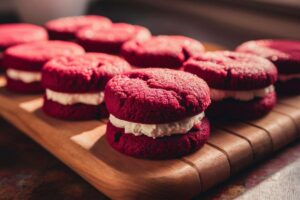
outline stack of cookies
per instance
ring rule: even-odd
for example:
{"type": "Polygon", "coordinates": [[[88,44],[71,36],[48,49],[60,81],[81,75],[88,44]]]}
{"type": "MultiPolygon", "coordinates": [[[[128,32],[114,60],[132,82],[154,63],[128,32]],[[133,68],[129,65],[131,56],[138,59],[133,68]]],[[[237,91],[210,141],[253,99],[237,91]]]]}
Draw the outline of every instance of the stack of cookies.
{"type": "Polygon", "coordinates": [[[0,25],[1,68],[5,70],[8,91],[26,94],[37,93],[44,94],[43,111],[49,116],[66,120],[86,120],[108,118],[106,137],[109,144],[118,151],[129,156],[146,159],[171,159],[190,154],[203,146],[210,136],[209,120],[220,118],[227,119],[255,119],[263,116],[270,112],[276,103],[276,91],[280,95],[300,95],[300,41],[282,40],[258,40],[246,42],[237,47],[235,51],[227,51],[207,52],[201,42],[185,36],[175,35],[161,35],[153,36],[146,27],[123,23],[114,23],[109,19],[102,16],[89,15],[56,19],[46,23],[44,27],[27,24],[10,24],[0,25]]]}

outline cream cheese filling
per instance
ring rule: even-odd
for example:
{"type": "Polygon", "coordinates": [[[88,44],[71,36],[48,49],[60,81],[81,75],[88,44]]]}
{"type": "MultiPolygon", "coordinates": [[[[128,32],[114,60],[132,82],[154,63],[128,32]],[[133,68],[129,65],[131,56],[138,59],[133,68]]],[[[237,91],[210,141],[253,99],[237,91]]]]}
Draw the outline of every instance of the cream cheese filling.
{"type": "Polygon", "coordinates": [[[272,85],[265,88],[253,90],[245,91],[224,90],[214,89],[211,88],[210,91],[211,99],[214,101],[221,101],[221,100],[230,98],[242,101],[248,101],[253,99],[256,97],[263,97],[274,91],[274,86],[272,85]]]}
{"type": "Polygon", "coordinates": [[[278,80],[282,81],[283,82],[293,79],[300,79],[300,73],[296,74],[279,74],[278,76],[278,80]]]}
{"type": "Polygon", "coordinates": [[[10,78],[14,80],[23,81],[21,82],[28,83],[37,82],[41,81],[41,72],[37,72],[27,71],[19,70],[8,68],[6,71],[6,75],[10,78]]]}
{"type": "Polygon", "coordinates": [[[175,122],[159,124],[149,124],[137,123],[123,120],[118,118],[111,114],[110,113],[109,120],[115,127],[116,127],[124,129],[124,133],[132,134],[136,136],[144,135],[150,137],[155,138],[173,135],[176,134],[184,134],[191,130],[195,124],[197,124],[201,122],[205,115],[204,112],[201,113],[194,116],[183,119],[175,122]]]}
{"type": "Polygon", "coordinates": [[[46,89],[46,98],[55,102],[59,103],[63,105],[71,105],[79,103],[90,105],[100,105],[104,100],[104,92],[90,93],[66,93],[58,92],[48,89],[46,89]]]}

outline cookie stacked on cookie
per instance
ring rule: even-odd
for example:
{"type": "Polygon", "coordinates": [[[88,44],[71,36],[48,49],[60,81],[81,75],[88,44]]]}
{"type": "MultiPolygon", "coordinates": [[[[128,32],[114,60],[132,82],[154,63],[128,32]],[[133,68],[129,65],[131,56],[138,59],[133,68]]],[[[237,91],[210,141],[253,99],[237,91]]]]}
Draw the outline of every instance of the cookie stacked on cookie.
{"type": "Polygon", "coordinates": [[[14,46],[7,49],[4,54],[3,64],[6,68],[6,72],[7,88],[12,91],[22,93],[38,93],[43,91],[43,88],[40,83],[41,79],[41,71],[45,63],[50,60],[56,57],[62,56],[75,55],[79,55],[84,54],[84,49],[78,45],[74,43],[61,41],[41,41],[14,46]]]}
{"type": "Polygon", "coordinates": [[[112,147],[121,152],[128,155],[140,158],[153,159],[167,159],[179,157],[188,154],[197,150],[205,143],[209,136],[210,130],[208,121],[205,117],[204,112],[210,103],[209,89],[206,83],[201,79],[189,73],[167,69],[149,68],[136,70],[116,76],[109,81],[105,89],[105,101],[110,115],[106,133],[108,141],[112,147]]]}
{"type": "Polygon", "coordinates": [[[130,65],[124,60],[118,57],[106,54],[98,53],[89,53],[79,56],[68,56],[56,58],[46,63],[42,71],[42,83],[46,91],[44,97],[44,101],[43,110],[49,115],[58,118],[72,120],[98,119],[103,117],[107,117],[107,113],[104,101],[104,89],[107,82],[114,76],[120,73],[130,70],[130,65]]]}
{"type": "Polygon", "coordinates": [[[259,117],[269,112],[274,106],[276,102],[276,95],[274,85],[277,79],[277,71],[275,66],[271,62],[266,59],[253,55],[241,53],[225,51],[218,52],[208,52],[192,58],[184,64],[184,70],[197,75],[205,80],[210,87],[212,103],[209,109],[209,114],[216,116],[221,116],[227,118],[233,118],[246,119],[259,117]]]}

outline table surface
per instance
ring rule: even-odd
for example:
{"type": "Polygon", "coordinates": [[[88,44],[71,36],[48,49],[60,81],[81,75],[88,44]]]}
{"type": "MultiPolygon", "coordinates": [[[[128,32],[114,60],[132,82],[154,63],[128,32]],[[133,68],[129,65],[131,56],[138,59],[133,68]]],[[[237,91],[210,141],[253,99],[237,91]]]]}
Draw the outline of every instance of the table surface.
{"type": "MultiPolygon", "coordinates": [[[[18,130],[0,117],[0,200],[20,199],[24,200],[28,199],[32,200],[49,199],[71,200],[82,199],[86,200],[103,199],[108,199],[54,157],[44,150],[37,144],[28,138],[18,130]]],[[[300,143],[297,142],[290,145],[276,154],[264,161],[255,165],[220,185],[198,196],[194,199],[232,199],[237,197],[241,199],[299,199],[300,191],[300,174],[298,173],[300,169],[300,143]]]]}

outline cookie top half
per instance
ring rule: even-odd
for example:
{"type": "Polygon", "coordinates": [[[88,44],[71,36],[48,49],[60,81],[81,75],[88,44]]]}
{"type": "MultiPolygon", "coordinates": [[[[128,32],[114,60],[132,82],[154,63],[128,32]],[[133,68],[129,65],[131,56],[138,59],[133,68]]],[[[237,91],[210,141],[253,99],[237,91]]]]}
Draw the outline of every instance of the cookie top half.
{"type": "Polygon", "coordinates": [[[42,42],[37,42],[19,45],[8,48],[5,52],[4,60],[4,64],[6,68],[12,68],[22,70],[31,70],[35,71],[36,70],[40,70],[45,63],[50,60],[56,57],[62,56],[75,55],[80,55],[84,53],[84,49],[80,46],[76,44],[71,42],[59,41],[40,41],[42,42]]]}
{"type": "Polygon", "coordinates": [[[268,59],[273,62],[281,73],[300,73],[300,41],[286,40],[255,40],[253,41],[249,41],[244,43],[237,47],[236,51],[241,52],[254,54],[268,59]]]}
{"type": "Polygon", "coordinates": [[[107,27],[111,25],[111,20],[107,18],[102,16],[92,15],[85,15],[83,16],[75,16],[56,19],[50,21],[45,24],[45,26],[48,31],[50,35],[50,36],[57,37],[59,37],[55,39],[70,39],[75,38],[75,33],[79,30],[83,28],[90,27],[107,27]]]}
{"type": "Polygon", "coordinates": [[[146,28],[141,26],[128,24],[124,23],[115,23],[108,27],[97,28],[93,27],[83,29],[77,32],[76,37],[79,43],[88,51],[106,52],[110,53],[119,54],[120,49],[123,44],[128,41],[133,39],[142,40],[149,38],[151,35],[150,31],[146,28]]]}
{"type": "Polygon", "coordinates": [[[232,90],[251,90],[264,88],[274,84],[277,79],[277,70],[275,66],[268,60],[264,58],[249,54],[235,52],[225,51],[218,51],[216,52],[209,52],[199,55],[188,60],[184,65],[184,71],[192,73],[202,78],[207,82],[209,86],[215,89],[232,90]]]}
{"type": "Polygon", "coordinates": [[[62,92],[72,93],[91,92],[96,92],[104,90],[106,83],[114,76],[131,69],[130,65],[126,61],[119,57],[111,55],[100,53],[89,53],[79,56],[71,56],[59,57],[47,62],[43,68],[42,73],[42,83],[44,87],[55,91],[62,92]]]}
{"type": "Polygon", "coordinates": [[[156,123],[167,123],[183,119],[187,117],[193,116],[204,111],[210,103],[210,98],[209,89],[206,82],[196,76],[189,73],[168,69],[148,68],[135,70],[116,76],[109,81],[105,89],[105,99],[108,111],[117,118],[128,121],[151,124],[156,123]]]}
{"type": "Polygon", "coordinates": [[[30,42],[40,41],[47,40],[48,36],[46,30],[43,28],[35,25],[22,23],[18,23],[20,24],[4,24],[0,25],[0,50],[3,50],[11,46],[30,42]]]}
{"type": "Polygon", "coordinates": [[[183,36],[179,36],[175,35],[171,36],[165,36],[161,35],[152,37],[146,40],[139,41],[135,40],[130,41],[124,44],[121,51],[121,55],[131,64],[139,67],[156,67],[177,68],[181,67],[184,61],[197,54],[204,52],[204,47],[199,41],[183,36]]]}

